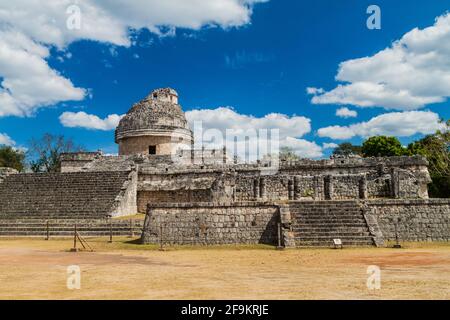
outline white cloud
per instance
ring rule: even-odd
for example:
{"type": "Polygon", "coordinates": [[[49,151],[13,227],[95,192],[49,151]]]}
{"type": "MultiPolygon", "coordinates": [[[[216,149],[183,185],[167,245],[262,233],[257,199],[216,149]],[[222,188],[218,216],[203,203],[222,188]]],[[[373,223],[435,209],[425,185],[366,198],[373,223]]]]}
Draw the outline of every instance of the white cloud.
{"type": "Polygon", "coordinates": [[[49,56],[48,48],[36,43],[26,36],[16,31],[2,31],[0,28],[0,75],[3,79],[0,89],[0,117],[5,116],[26,116],[30,115],[38,108],[42,106],[49,105],[62,101],[73,100],[80,100],[84,98],[85,90],[74,87],[70,80],[63,77],[56,71],[50,68],[45,60],[49,56]]]}
{"type": "Polygon", "coordinates": [[[101,130],[106,131],[115,129],[123,115],[112,114],[107,116],[104,120],[95,115],[88,114],[84,112],[76,112],[78,113],[70,112],[65,112],[60,115],[59,119],[62,125],[66,127],[77,127],[96,130],[101,130]]]}
{"type": "Polygon", "coordinates": [[[357,117],[358,113],[354,110],[351,110],[346,107],[343,107],[336,110],[336,116],[340,117],[345,118],[357,117]]]}
{"type": "Polygon", "coordinates": [[[325,149],[333,149],[338,147],[338,144],[334,143],[323,143],[322,148],[325,149]]]}
{"type": "Polygon", "coordinates": [[[1,133],[0,134],[0,145],[3,145],[12,146],[16,144],[15,141],[10,138],[7,134],[1,133]]]}
{"type": "MultiPolygon", "coordinates": [[[[294,116],[290,117],[284,114],[274,113],[268,114],[263,117],[257,117],[237,113],[236,111],[229,107],[221,107],[216,109],[206,109],[194,110],[186,112],[186,117],[191,127],[195,132],[194,122],[201,122],[203,133],[211,129],[215,129],[222,134],[223,139],[231,139],[226,133],[227,129],[232,131],[238,137],[238,141],[237,145],[238,151],[245,148],[245,136],[250,136],[249,144],[255,146],[258,144],[267,145],[266,140],[253,137],[249,133],[265,129],[269,130],[274,129],[279,129],[279,147],[286,146],[291,148],[301,156],[307,158],[316,158],[322,156],[322,148],[314,142],[298,138],[311,131],[310,119],[300,116],[294,116]]],[[[208,147],[221,148],[225,142],[223,141],[215,141],[212,143],[205,143],[210,140],[203,135],[203,141],[208,147]]]]}
{"type": "Polygon", "coordinates": [[[196,121],[202,121],[204,130],[209,128],[218,129],[223,132],[227,129],[231,129],[244,132],[249,129],[280,129],[280,138],[284,138],[288,136],[293,137],[300,137],[311,131],[311,120],[305,117],[299,116],[294,116],[290,117],[286,115],[277,113],[271,113],[259,118],[249,115],[240,114],[229,107],[221,107],[214,109],[205,109],[186,111],[186,117],[191,126],[196,121]]]}
{"type": "Polygon", "coordinates": [[[407,111],[405,112],[395,112],[383,114],[375,117],[368,121],[350,125],[351,126],[331,126],[319,129],[317,134],[321,137],[326,137],[338,140],[349,139],[357,136],[365,138],[370,136],[383,135],[403,137],[410,136],[417,134],[430,134],[445,128],[445,124],[441,123],[437,114],[429,111],[407,111]]]}
{"type": "Polygon", "coordinates": [[[323,156],[322,148],[314,142],[308,141],[304,139],[299,139],[290,137],[286,137],[280,141],[280,147],[286,146],[289,147],[301,157],[304,158],[318,158],[323,156]]]}
{"type": "Polygon", "coordinates": [[[336,80],[342,82],[336,88],[326,92],[315,91],[312,87],[307,92],[313,94],[312,103],[319,104],[348,104],[363,107],[383,107],[387,109],[410,110],[421,108],[428,104],[443,102],[450,96],[450,12],[437,18],[434,25],[422,30],[416,28],[408,32],[399,40],[395,42],[389,47],[372,56],[345,61],[340,64],[336,80]]]}
{"type": "MultiPolygon", "coordinates": [[[[118,46],[128,46],[132,44],[129,30],[137,30],[145,28],[161,36],[173,34],[176,28],[185,28],[197,30],[204,26],[218,26],[224,28],[237,27],[249,23],[254,4],[266,0],[173,0],[169,1],[151,0],[144,1],[116,0],[88,0],[75,2],[81,12],[81,29],[71,29],[67,28],[67,20],[73,12],[66,12],[75,3],[71,0],[13,0],[15,1],[0,1],[0,76],[2,80],[0,88],[0,116],[29,116],[42,107],[55,104],[62,101],[81,100],[86,96],[87,90],[77,87],[69,80],[50,67],[46,61],[49,56],[49,47],[53,46],[64,51],[70,43],[80,40],[90,40],[103,42],[118,46]]],[[[117,51],[113,48],[110,54],[115,55],[117,51]]]]}

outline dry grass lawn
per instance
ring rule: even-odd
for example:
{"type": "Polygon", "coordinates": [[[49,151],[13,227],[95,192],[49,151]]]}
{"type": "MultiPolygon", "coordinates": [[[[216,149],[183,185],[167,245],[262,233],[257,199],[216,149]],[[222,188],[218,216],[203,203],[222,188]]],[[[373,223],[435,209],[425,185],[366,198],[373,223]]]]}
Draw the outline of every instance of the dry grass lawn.
{"type": "Polygon", "coordinates": [[[450,299],[450,244],[411,244],[404,249],[370,248],[336,250],[326,249],[301,249],[278,251],[266,246],[228,246],[201,248],[185,247],[170,248],[160,252],[156,246],[143,246],[131,243],[129,239],[117,239],[111,245],[104,239],[90,239],[95,252],[67,252],[72,245],[71,239],[62,240],[0,239],[0,299],[450,299]],[[368,290],[366,284],[367,276],[366,272],[369,265],[378,265],[381,269],[381,290],[368,290]],[[78,265],[81,269],[81,290],[69,290],[66,286],[68,265],[78,265]]]}

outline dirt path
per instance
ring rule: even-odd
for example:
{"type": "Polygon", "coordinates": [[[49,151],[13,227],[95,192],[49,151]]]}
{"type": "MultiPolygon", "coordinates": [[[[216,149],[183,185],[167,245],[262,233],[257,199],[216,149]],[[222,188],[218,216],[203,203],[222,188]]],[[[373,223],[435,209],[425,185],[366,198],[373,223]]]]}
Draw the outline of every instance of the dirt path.
{"type": "Polygon", "coordinates": [[[378,249],[374,248],[334,250],[329,249],[276,251],[272,249],[255,247],[238,247],[198,249],[171,249],[162,252],[151,248],[144,250],[138,245],[126,244],[122,241],[107,245],[104,239],[93,243],[96,252],[69,253],[70,240],[41,241],[37,240],[0,240],[0,299],[220,299],[450,299],[450,245],[427,246],[405,249],[378,249]],[[381,290],[368,290],[366,285],[368,265],[378,265],[381,269],[381,290]],[[68,265],[78,265],[81,270],[81,290],[66,289],[68,265]]]}

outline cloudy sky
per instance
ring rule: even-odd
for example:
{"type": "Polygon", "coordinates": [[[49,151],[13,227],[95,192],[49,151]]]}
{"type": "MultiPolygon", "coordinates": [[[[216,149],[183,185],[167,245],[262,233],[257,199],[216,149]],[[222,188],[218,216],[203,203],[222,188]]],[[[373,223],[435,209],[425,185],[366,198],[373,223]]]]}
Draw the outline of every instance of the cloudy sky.
{"type": "Polygon", "coordinates": [[[29,140],[46,132],[65,135],[91,150],[101,149],[108,153],[118,152],[114,142],[114,129],[120,118],[134,103],[143,98],[154,88],[170,86],[179,91],[181,104],[190,122],[202,119],[205,127],[218,129],[279,128],[281,143],[293,147],[302,157],[327,157],[335,145],[344,141],[359,143],[369,135],[396,135],[404,144],[440,128],[439,118],[450,119],[450,23],[449,4],[440,0],[421,1],[417,0],[377,1],[381,11],[381,30],[369,30],[366,26],[367,8],[374,1],[356,0],[291,1],[287,0],[127,0],[18,0],[12,1],[0,0],[0,143],[25,148],[29,140]]]}

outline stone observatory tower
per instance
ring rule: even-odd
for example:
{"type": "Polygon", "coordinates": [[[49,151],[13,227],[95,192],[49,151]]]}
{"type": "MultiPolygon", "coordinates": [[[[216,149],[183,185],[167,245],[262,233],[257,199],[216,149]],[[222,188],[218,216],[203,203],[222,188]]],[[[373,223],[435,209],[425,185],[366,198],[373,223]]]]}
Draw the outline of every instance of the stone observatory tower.
{"type": "Polygon", "coordinates": [[[115,132],[115,141],[119,146],[119,155],[131,155],[135,154],[158,155],[169,155],[173,152],[181,147],[185,149],[191,147],[193,138],[183,111],[181,107],[178,103],[178,95],[176,91],[170,88],[164,88],[155,90],[149,94],[146,98],[135,104],[121,120],[115,132]]]}

